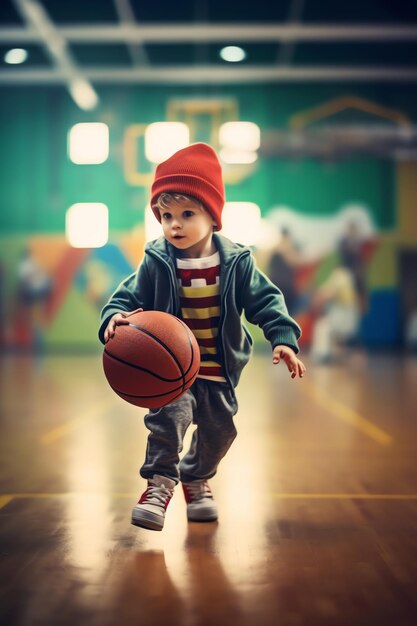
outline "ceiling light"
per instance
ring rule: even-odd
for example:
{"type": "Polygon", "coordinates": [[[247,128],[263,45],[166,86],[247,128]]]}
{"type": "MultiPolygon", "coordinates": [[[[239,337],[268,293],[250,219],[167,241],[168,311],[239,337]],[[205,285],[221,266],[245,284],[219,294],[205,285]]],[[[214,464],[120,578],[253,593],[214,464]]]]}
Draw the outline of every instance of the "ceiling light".
{"type": "Polygon", "coordinates": [[[220,55],[222,59],[228,62],[240,62],[246,58],[246,52],[242,48],[235,46],[227,46],[220,51],[220,55]]]}
{"type": "Polygon", "coordinates": [[[247,151],[256,151],[260,146],[260,129],[258,125],[252,122],[240,121],[236,121],[232,122],[227,122],[221,125],[219,129],[219,140],[222,147],[230,150],[247,151]]]}
{"type": "Polygon", "coordinates": [[[27,50],[20,48],[15,48],[8,51],[5,55],[4,59],[6,63],[11,64],[19,64],[23,63],[27,60],[28,56],[27,50]]]}
{"type": "Polygon", "coordinates": [[[109,153],[109,127],[104,123],[97,122],[93,123],[79,123],[74,125],[70,130],[68,137],[68,156],[75,164],[101,164],[107,160],[109,153]]]}
{"type": "Polygon", "coordinates": [[[226,202],[222,214],[222,223],[223,227],[222,232],[225,236],[246,245],[255,245],[258,241],[260,237],[262,220],[260,207],[256,204],[251,202],[226,202]]]}
{"type": "Polygon", "coordinates": [[[69,86],[69,90],[72,97],[75,102],[81,109],[86,110],[92,110],[97,106],[98,102],[98,97],[95,91],[88,81],[87,81],[82,78],[76,78],[70,82],[69,86]]]}
{"type": "Polygon", "coordinates": [[[105,204],[97,202],[83,202],[72,205],[66,212],[66,237],[72,247],[79,248],[96,248],[104,246],[108,240],[108,208],[105,204]]]}
{"type": "Polygon", "coordinates": [[[257,152],[241,150],[232,150],[224,148],[220,150],[220,158],[224,163],[233,164],[249,164],[253,163],[257,160],[258,156],[257,152]]]}
{"type": "Polygon", "coordinates": [[[181,122],[156,122],[147,126],[145,133],[145,155],[148,160],[153,163],[158,164],[167,159],[180,149],[188,146],[190,136],[189,131],[189,127],[185,124],[181,122]]]}
{"type": "Polygon", "coordinates": [[[159,221],[155,219],[155,215],[149,204],[145,208],[144,220],[145,230],[145,238],[146,242],[148,242],[156,239],[163,235],[163,230],[161,225],[159,221]]]}

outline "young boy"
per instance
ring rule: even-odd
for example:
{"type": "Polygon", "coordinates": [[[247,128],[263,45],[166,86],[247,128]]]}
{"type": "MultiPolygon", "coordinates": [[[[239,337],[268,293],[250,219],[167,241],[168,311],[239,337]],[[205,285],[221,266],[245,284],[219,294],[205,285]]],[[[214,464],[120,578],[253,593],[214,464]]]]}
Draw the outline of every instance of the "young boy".
{"type": "Polygon", "coordinates": [[[249,321],[260,326],[273,349],[273,364],[283,359],[292,377],[303,377],[305,366],[296,356],[301,329],[288,314],[282,294],[257,267],[250,249],[214,233],[220,230],[224,196],[221,166],[213,149],[205,143],[197,143],[184,148],[157,166],[151,194],[151,205],[156,218],[161,222],[164,236],[147,244],[143,261],[136,272],[122,282],[103,309],[99,337],[104,343],[117,332],[117,325],[128,324],[125,315],[134,310],[162,310],[180,317],[194,333],[200,346],[201,365],[197,379],[188,391],[176,401],[159,409],[152,409],[145,417],[145,425],[150,430],[145,462],[139,473],[149,484],[132,513],[132,524],[149,529],[162,530],[167,507],[177,483],[181,481],[187,505],[188,521],[212,521],[217,519],[217,507],[207,481],[216,474],[218,465],[237,435],[233,420],[237,410],[235,391],[243,368],[249,360],[253,340],[241,321],[242,310],[249,321]],[[196,424],[190,449],[179,463],[185,433],[192,423],[196,424]]]}

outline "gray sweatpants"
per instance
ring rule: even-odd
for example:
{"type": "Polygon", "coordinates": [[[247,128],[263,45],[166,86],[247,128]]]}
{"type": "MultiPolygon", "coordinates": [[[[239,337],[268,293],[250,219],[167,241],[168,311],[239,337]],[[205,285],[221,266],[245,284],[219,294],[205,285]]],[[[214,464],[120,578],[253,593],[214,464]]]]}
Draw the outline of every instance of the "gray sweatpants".
{"type": "Polygon", "coordinates": [[[237,434],[233,419],[238,407],[235,399],[227,383],[196,379],[192,386],[177,401],[158,409],[152,409],[145,417],[145,424],[149,431],[145,462],[140,471],[141,476],[146,479],[158,474],[176,481],[190,482],[200,479],[209,479],[215,475],[220,461],[226,454],[237,434]],[[180,462],[179,455],[183,448],[183,441],[186,431],[192,423],[197,425],[192,437],[190,449],[180,462]]]}

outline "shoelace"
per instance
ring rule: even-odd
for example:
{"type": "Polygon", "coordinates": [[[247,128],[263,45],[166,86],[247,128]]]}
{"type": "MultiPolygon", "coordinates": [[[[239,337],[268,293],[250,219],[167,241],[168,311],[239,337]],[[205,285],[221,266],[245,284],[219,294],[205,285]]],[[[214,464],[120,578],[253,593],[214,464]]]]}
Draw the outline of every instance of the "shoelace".
{"type": "Polygon", "coordinates": [[[193,500],[197,499],[201,499],[206,497],[211,498],[213,497],[209,486],[206,481],[194,481],[191,483],[186,483],[185,485],[190,495],[193,500]]]}
{"type": "Polygon", "coordinates": [[[139,503],[153,503],[164,507],[167,499],[172,497],[171,491],[163,485],[159,486],[149,485],[145,492],[141,498],[139,503]]]}

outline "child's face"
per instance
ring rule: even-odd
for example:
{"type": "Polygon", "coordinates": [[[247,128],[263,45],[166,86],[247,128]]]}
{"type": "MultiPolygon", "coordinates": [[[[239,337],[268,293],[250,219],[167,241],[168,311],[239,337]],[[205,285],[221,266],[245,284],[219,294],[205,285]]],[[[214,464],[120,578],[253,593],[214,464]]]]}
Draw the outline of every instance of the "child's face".
{"type": "Polygon", "coordinates": [[[166,239],[176,248],[180,251],[182,256],[197,257],[205,256],[212,253],[211,248],[211,244],[213,229],[215,225],[215,221],[198,200],[181,194],[161,194],[157,204],[160,213],[163,232],[166,239]]]}

